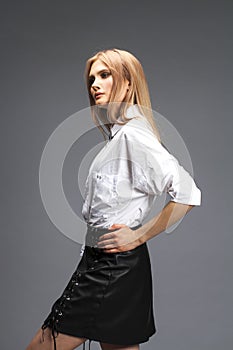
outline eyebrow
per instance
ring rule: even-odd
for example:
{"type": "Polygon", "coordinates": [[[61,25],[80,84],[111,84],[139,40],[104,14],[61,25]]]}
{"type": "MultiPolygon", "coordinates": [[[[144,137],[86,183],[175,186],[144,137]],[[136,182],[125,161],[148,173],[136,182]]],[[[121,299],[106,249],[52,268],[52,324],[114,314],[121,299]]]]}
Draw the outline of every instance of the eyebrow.
{"type": "MultiPolygon", "coordinates": [[[[109,71],[109,70],[110,69],[106,68],[104,69],[103,69],[97,72],[97,74],[101,74],[102,72],[109,71]]],[[[89,79],[95,76],[93,76],[93,75],[89,75],[89,79]]]]}

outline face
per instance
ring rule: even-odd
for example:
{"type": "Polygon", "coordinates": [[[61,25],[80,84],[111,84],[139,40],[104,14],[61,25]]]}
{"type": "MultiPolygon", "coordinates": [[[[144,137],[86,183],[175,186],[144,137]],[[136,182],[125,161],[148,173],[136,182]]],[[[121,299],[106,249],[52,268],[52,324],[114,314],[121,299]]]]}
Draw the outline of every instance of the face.
{"type": "MultiPolygon", "coordinates": [[[[89,73],[90,91],[91,95],[92,95],[96,105],[99,105],[108,103],[110,98],[111,93],[113,84],[113,78],[109,69],[104,63],[99,60],[96,60],[92,65],[89,73]]],[[[125,84],[121,98],[121,101],[116,101],[114,102],[119,102],[123,101],[124,96],[127,91],[128,84],[128,80],[125,84]]]]}
{"type": "Polygon", "coordinates": [[[90,89],[91,94],[96,104],[103,104],[108,103],[110,96],[112,88],[113,83],[113,79],[110,71],[108,67],[103,63],[99,60],[96,60],[92,65],[89,73],[90,89]]]}

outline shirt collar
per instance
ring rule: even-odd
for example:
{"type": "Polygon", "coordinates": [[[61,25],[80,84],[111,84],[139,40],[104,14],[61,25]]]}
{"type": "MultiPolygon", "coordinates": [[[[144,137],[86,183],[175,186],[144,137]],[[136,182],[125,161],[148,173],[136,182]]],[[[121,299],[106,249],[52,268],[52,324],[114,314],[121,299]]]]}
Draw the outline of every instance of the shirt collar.
{"type": "MultiPolygon", "coordinates": [[[[126,118],[128,119],[132,119],[136,116],[143,116],[139,109],[137,105],[131,105],[131,106],[127,108],[126,113],[126,118]]],[[[111,128],[109,134],[109,140],[113,138],[115,135],[125,124],[119,124],[115,123],[111,128]]],[[[122,120],[120,116],[118,119],[121,120],[122,120]]]]}

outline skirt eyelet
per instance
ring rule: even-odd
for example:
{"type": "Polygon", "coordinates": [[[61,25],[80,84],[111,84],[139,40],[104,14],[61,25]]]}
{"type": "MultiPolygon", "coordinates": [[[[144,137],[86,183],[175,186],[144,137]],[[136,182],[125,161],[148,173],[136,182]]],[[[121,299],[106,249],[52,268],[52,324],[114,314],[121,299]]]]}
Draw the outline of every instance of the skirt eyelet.
{"type": "MultiPolygon", "coordinates": [[[[150,262],[146,244],[129,251],[120,253],[108,254],[104,253],[103,250],[97,247],[86,245],[81,259],[76,269],[61,296],[54,304],[50,313],[41,327],[43,331],[47,327],[51,328],[54,342],[54,350],[58,350],[56,340],[59,332],[85,338],[89,340],[89,349],[92,340],[101,341],[108,343],[115,343],[119,342],[124,345],[140,343],[148,341],[150,336],[155,333],[152,305],[152,296],[150,262]],[[108,322],[111,308],[111,316],[118,322],[120,333],[117,335],[108,322]],[[136,309],[133,300],[136,299],[146,301],[141,304],[138,303],[136,309]],[[134,284],[138,283],[138,279],[144,280],[136,289],[134,284]],[[126,310],[130,309],[130,312],[123,314],[121,309],[126,310]],[[122,304],[124,302],[123,308],[117,306],[122,304]],[[77,317],[77,324],[73,321],[77,317]],[[137,329],[138,331],[131,331],[131,329],[137,329]],[[132,299],[132,293],[136,293],[132,299]],[[128,331],[131,332],[129,338],[128,331]],[[125,293],[128,295],[125,299],[125,293]]],[[[82,348],[85,349],[85,341],[82,348]]],[[[95,231],[99,234],[99,230],[95,231]]],[[[94,240],[92,236],[91,241],[94,240]]]]}
{"type": "MultiPolygon", "coordinates": [[[[56,337],[58,336],[59,332],[57,331],[57,327],[60,320],[64,315],[64,310],[67,306],[67,302],[69,302],[72,300],[72,296],[75,290],[74,286],[78,287],[79,283],[79,280],[82,274],[79,272],[75,272],[73,275],[71,280],[64,291],[62,295],[53,306],[51,312],[50,317],[47,318],[44,322],[41,328],[43,333],[42,336],[43,341],[44,339],[44,331],[47,327],[51,327],[54,344],[54,350],[57,350],[56,341],[56,337]]],[[[85,348],[85,342],[84,344],[84,350],[85,348]]]]}

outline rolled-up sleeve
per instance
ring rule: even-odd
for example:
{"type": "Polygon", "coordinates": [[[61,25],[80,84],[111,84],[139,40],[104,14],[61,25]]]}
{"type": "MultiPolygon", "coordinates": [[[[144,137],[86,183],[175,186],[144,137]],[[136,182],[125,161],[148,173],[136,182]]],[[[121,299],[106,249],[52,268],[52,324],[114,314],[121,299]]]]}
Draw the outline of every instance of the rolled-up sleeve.
{"type": "Polygon", "coordinates": [[[125,134],[125,138],[127,142],[128,154],[133,163],[133,176],[136,180],[135,185],[145,192],[152,195],[160,195],[165,192],[169,194],[172,201],[179,203],[190,205],[201,205],[201,191],[190,174],[179,162],[158,140],[150,131],[146,132],[145,130],[139,128],[125,134]]]}

